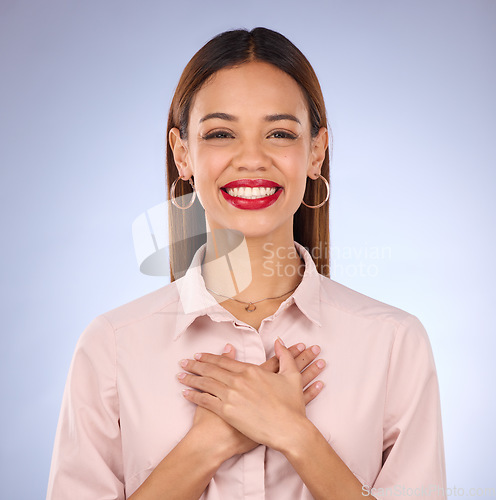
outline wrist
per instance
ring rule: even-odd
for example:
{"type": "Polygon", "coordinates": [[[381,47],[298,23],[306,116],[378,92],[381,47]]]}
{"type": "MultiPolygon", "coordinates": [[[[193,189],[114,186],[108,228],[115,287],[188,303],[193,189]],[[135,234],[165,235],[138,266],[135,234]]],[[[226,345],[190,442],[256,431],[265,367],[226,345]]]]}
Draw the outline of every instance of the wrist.
{"type": "Polygon", "coordinates": [[[214,472],[219,468],[221,464],[233,455],[232,451],[224,440],[213,440],[210,435],[197,426],[193,426],[188,432],[184,438],[188,443],[191,448],[195,450],[195,454],[202,457],[202,461],[207,464],[209,464],[214,472]]]}
{"type": "Polygon", "coordinates": [[[323,437],[320,432],[310,420],[304,415],[299,418],[295,419],[294,424],[293,431],[288,435],[278,451],[280,451],[287,458],[290,463],[303,459],[309,452],[319,438],[322,439],[323,437]]]}

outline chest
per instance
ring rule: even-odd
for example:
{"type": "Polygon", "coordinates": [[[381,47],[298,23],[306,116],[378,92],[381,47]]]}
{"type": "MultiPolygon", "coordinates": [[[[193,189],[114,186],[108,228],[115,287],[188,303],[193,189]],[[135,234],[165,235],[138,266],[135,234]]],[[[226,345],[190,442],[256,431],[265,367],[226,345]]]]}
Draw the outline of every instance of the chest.
{"type": "Polygon", "coordinates": [[[197,320],[175,341],[165,334],[152,337],[143,332],[136,331],[133,336],[117,339],[117,382],[119,394],[120,416],[125,475],[131,478],[152,470],[179,442],[191,427],[196,407],[181,396],[184,386],[177,381],[176,374],[181,370],[178,363],[182,358],[192,358],[195,352],[208,352],[220,354],[228,341],[236,348],[236,359],[249,363],[260,364],[274,355],[273,348],[275,339],[280,336],[288,346],[302,341],[308,346],[318,343],[322,350],[319,357],[326,360],[327,366],[319,378],[326,385],[320,395],[306,407],[306,414],[343,460],[355,471],[361,471],[364,478],[380,467],[382,448],[382,410],[384,406],[386,373],[378,374],[378,366],[387,366],[387,351],[384,351],[384,363],[377,357],[383,354],[370,352],[370,347],[354,341],[353,332],[345,336],[333,330],[331,325],[318,327],[300,316],[299,319],[288,317],[284,323],[265,322],[259,331],[239,323],[226,321],[212,324],[210,320],[197,320]]]}

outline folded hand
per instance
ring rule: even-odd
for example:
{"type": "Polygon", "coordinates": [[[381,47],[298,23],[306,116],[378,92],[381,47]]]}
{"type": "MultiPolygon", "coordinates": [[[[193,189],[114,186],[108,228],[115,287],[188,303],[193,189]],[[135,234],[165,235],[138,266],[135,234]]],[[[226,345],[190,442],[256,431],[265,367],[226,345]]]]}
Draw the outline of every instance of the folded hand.
{"type": "Polygon", "coordinates": [[[229,442],[229,456],[249,451],[261,443],[276,449],[280,448],[285,437],[291,433],[298,418],[305,418],[305,406],[318,395],[322,387],[322,382],[314,382],[306,388],[317,376],[326,364],[321,360],[312,364],[319,352],[318,346],[307,349],[301,344],[295,345],[288,349],[277,340],[275,346],[276,355],[260,366],[235,360],[235,349],[228,344],[228,352],[220,356],[207,353],[196,355],[194,360],[183,360],[181,366],[190,373],[183,373],[178,376],[180,382],[199,391],[187,390],[183,392],[186,399],[198,405],[193,426],[203,426],[208,434],[204,439],[214,439],[218,442],[229,442]]]}

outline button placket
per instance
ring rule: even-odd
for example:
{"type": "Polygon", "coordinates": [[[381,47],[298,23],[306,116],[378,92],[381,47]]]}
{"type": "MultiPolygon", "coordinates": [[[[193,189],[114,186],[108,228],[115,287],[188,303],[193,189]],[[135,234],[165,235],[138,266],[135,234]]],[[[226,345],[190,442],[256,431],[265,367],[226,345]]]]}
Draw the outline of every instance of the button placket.
{"type": "Polygon", "coordinates": [[[244,491],[243,500],[265,500],[265,459],[266,447],[260,444],[257,448],[243,455],[243,479],[244,491]]]}

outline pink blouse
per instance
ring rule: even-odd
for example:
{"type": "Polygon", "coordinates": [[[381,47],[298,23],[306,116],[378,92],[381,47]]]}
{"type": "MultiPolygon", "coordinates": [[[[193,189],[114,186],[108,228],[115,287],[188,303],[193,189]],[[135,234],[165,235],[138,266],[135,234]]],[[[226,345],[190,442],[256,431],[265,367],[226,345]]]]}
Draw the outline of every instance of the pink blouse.
{"type": "MultiPolygon", "coordinates": [[[[205,246],[198,250],[188,271],[184,277],[155,291],[96,317],[82,333],[76,348],[67,380],[54,447],[47,496],[48,500],[99,500],[124,499],[132,494],[190,429],[196,406],[182,397],[183,386],[176,379],[181,358],[191,358],[195,352],[221,353],[227,341],[235,346],[238,360],[259,365],[274,355],[274,341],[279,335],[287,346],[300,342],[320,345],[327,366],[319,377],[325,384],[324,389],[306,408],[307,415],[362,484],[364,498],[383,498],[425,496],[445,500],[446,478],[438,380],[431,347],[425,328],[416,316],[366,296],[319,274],[307,250],[295,242],[295,246],[306,265],[303,280],[293,294],[281,304],[277,312],[263,321],[258,331],[230,314],[207,292],[200,272],[205,246]]],[[[296,472],[281,453],[260,445],[248,453],[232,457],[221,465],[202,496],[201,500],[307,500],[313,497],[296,472]]]]}

